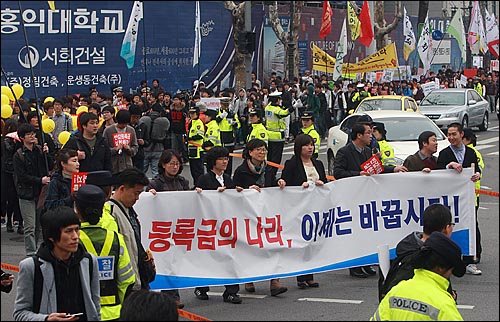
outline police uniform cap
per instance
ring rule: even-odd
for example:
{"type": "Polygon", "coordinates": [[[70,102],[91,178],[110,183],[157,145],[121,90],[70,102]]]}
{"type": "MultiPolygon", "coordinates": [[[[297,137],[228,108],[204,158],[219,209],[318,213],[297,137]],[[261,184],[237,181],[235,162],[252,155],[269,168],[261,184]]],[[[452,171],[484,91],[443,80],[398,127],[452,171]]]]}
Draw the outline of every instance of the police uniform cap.
{"type": "Polygon", "coordinates": [[[192,106],[189,110],[190,114],[191,112],[196,113],[200,114],[199,113],[200,111],[199,107],[195,106],[192,106]]]}
{"type": "Polygon", "coordinates": [[[123,87],[119,86],[115,88],[114,87],[113,92],[123,92],[123,87]]]}
{"type": "Polygon", "coordinates": [[[386,131],[384,123],[379,122],[375,122],[373,123],[373,127],[374,131],[376,129],[381,133],[384,135],[386,135],[387,131],[386,131]]]}
{"type": "Polygon", "coordinates": [[[204,113],[205,115],[213,117],[216,117],[218,112],[215,110],[211,109],[207,109],[204,113]]]}
{"type": "Polygon", "coordinates": [[[256,110],[253,110],[249,111],[249,116],[259,116],[260,118],[260,115],[258,111],[256,110]]]}
{"type": "Polygon", "coordinates": [[[455,242],[445,235],[443,233],[435,231],[430,235],[424,243],[424,248],[428,248],[435,252],[445,260],[453,269],[452,274],[458,277],[462,277],[465,273],[466,267],[462,260],[462,253],[461,249],[455,242]]]}
{"type": "Polygon", "coordinates": [[[111,172],[107,170],[102,170],[100,171],[96,171],[88,172],[87,176],[86,181],[85,180],[86,185],[93,185],[102,187],[103,186],[109,186],[116,185],[120,182],[116,176],[113,176],[111,172]]]}
{"type": "Polygon", "coordinates": [[[220,103],[223,104],[230,104],[231,100],[231,98],[229,97],[221,97],[220,99],[220,103]]]}
{"type": "Polygon", "coordinates": [[[309,119],[313,120],[314,116],[313,118],[313,113],[312,113],[308,111],[304,111],[302,115],[301,114],[301,119],[305,120],[309,119]]]}
{"type": "Polygon", "coordinates": [[[86,185],[81,186],[78,190],[75,195],[75,199],[80,202],[82,203],[95,204],[103,204],[106,200],[106,195],[101,188],[95,185],[90,184],[86,184],[86,185]]]}
{"type": "Polygon", "coordinates": [[[275,91],[271,93],[270,92],[269,97],[281,97],[282,93],[283,92],[277,91],[275,91]]]}
{"type": "Polygon", "coordinates": [[[463,138],[471,140],[471,139],[476,138],[477,138],[475,134],[472,130],[471,128],[464,128],[463,130],[464,134],[463,138]]]}

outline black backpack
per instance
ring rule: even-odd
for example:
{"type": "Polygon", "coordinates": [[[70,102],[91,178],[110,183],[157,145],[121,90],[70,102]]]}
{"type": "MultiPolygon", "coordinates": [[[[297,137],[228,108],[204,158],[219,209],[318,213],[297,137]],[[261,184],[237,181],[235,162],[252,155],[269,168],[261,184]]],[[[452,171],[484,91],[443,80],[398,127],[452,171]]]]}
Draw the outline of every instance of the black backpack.
{"type": "Polygon", "coordinates": [[[415,250],[415,252],[406,254],[405,256],[399,256],[391,260],[389,271],[385,279],[384,278],[382,273],[379,274],[379,282],[378,286],[379,294],[379,303],[387,293],[396,285],[401,281],[410,279],[414,276],[414,272],[413,261],[419,252],[415,250]]]}

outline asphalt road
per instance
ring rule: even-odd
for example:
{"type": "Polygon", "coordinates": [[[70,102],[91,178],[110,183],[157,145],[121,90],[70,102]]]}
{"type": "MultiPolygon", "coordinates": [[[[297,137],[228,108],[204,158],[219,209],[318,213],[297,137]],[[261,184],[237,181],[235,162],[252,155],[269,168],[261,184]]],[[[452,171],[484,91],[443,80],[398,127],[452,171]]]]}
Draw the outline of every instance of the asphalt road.
{"type": "MultiPolygon", "coordinates": [[[[222,297],[223,287],[211,287],[210,301],[200,301],[195,298],[192,289],[180,290],[181,298],[186,305],[185,310],[212,320],[268,320],[273,321],[300,320],[305,321],[320,320],[325,321],[368,320],[377,308],[377,288],[378,276],[362,279],[350,277],[345,269],[315,275],[315,280],[321,284],[319,288],[302,290],[298,289],[294,278],[281,279],[289,291],[277,297],[270,297],[268,281],[255,283],[256,293],[246,293],[242,284],[240,293],[244,302],[239,305],[224,303],[222,297]]],[[[499,197],[480,196],[479,223],[482,235],[483,253],[481,262],[478,266],[484,273],[479,276],[466,275],[461,278],[452,277],[452,283],[458,294],[458,309],[466,321],[499,321],[499,236],[498,231],[499,197]]],[[[486,166],[481,184],[483,190],[499,191],[499,121],[491,117],[489,130],[485,132],[475,132],[478,136],[478,149],[482,154],[486,166]]],[[[1,262],[16,265],[24,256],[24,244],[21,236],[14,233],[8,233],[1,227],[1,262]]],[[[12,313],[16,290],[15,285],[11,294],[1,293],[1,321],[12,320],[12,313]]],[[[288,144],[285,148],[283,159],[288,159],[293,154],[293,144],[288,144]]],[[[326,164],[326,142],[323,142],[319,158],[326,164]]],[[[186,178],[190,178],[188,166],[183,173],[186,178]]],[[[240,163],[236,159],[233,169],[240,163]]]]}

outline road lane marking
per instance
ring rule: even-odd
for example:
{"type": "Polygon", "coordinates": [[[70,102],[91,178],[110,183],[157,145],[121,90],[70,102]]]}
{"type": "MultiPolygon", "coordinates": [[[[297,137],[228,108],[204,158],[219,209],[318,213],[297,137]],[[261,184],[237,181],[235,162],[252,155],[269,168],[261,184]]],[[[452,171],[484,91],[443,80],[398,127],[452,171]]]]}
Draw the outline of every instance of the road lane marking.
{"type": "MultiPolygon", "coordinates": [[[[237,294],[242,298],[247,298],[262,299],[267,297],[267,295],[250,294],[242,293],[237,294]]],[[[222,296],[223,294],[223,292],[212,292],[210,291],[206,293],[209,295],[218,296],[222,296]]]]}
{"type": "Polygon", "coordinates": [[[363,303],[363,300],[349,300],[339,299],[319,298],[299,298],[298,301],[318,302],[334,303],[349,304],[359,304],[363,303]]]}
{"type": "Polygon", "coordinates": [[[470,310],[474,309],[475,306],[471,305],[460,305],[458,304],[456,305],[457,309],[466,309],[470,310]]]}

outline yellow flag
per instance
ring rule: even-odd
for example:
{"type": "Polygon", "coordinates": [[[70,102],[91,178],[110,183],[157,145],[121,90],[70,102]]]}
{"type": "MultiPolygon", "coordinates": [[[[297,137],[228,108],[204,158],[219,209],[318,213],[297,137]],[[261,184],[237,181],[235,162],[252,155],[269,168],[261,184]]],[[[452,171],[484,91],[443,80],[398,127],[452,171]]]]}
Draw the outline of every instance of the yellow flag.
{"type": "Polygon", "coordinates": [[[320,48],[313,44],[313,48],[312,57],[313,66],[312,69],[314,70],[323,72],[328,73],[332,73],[334,72],[335,64],[335,59],[324,51],[320,49],[320,48]]]}
{"type": "Polygon", "coordinates": [[[57,10],[55,8],[55,1],[47,1],[49,6],[52,11],[53,11],[57,10]]]}
{"type": "Polygon", "coordinates": [[[395,43],[394,42],[381,49],[357,63],[353,64],[343,64],[343,73],[360,73],[367,72],[384,70],[390,68],[396,68],[399,66],[396,51],[395,43]]]}
{"type": "Polygon", "coordinates": [[[350,1],[347,1],[348,17],[348,22],[351,32],[351,38],[352,40],[356,40],[360,35],[360,22],[350,1]]]}

